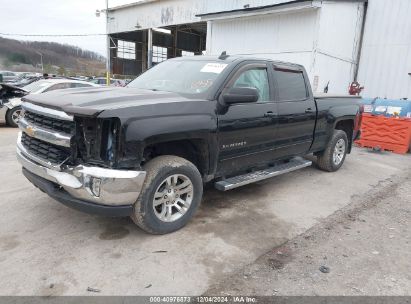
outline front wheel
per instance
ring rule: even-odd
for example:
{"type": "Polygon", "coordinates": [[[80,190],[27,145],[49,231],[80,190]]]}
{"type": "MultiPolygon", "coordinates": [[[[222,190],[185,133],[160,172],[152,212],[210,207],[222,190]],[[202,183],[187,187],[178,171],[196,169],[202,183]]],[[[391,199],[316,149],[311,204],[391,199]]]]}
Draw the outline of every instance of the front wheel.
{"type": "Polygon", "coordinates": [[[6,114],[6,122],[9,126],[14,127],[18,127],[18,122],[20,118],[21,111],[21,107],[19,106],[13,108],[8,110],[6,114]]]}
{"type": "Polygon", "coordinates": [[[135,204],[132,219],[138,226],[147,232],[154,234],[163,234],[170,233],[179,229],[186,225],[197,209],[202,199],[203,185],[201,176],[195,165],[183,158],[175,156],[159,156],[148,162],[144,167],[147,173],[145,181],[140,195],[135,204]]]}
{"type": "Polygon", "coordinates": [[[340,130],[334,130],[334,132],[324,151],[321,154],[317,156],[317,164],[319,168],[325,171],[332,172],[337,171],[342,165],[345,159],[347,153],[348,145],[348,140],[347,135],[344,131],[340,130]]]}

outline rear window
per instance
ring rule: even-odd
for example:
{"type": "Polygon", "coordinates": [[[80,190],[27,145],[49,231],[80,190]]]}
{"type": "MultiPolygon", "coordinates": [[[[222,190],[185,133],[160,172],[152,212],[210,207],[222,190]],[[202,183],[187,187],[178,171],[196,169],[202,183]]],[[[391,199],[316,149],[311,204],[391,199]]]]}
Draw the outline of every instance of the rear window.
{"type": "Polygon", "coordinates": [[[31,93],[35,93],[43,90],[43,89],[51,84],[52,83],[46,80],[38,80],[23,87],[23,89],[31,93]]]}
{"type": "Polygon", "coordinates": [[[90,84],[82,83],[71,83],[71,88],[78,88],[87,87],[91,87],[91,85],[90,84]]]}
{"type": "Polygon", "coordinates": [[[307,98],[307,91],[304,76],[302,71],[291,70],[285,69],[275,68],[275,77],[277,84],[278,91],[279,101],[292,101],[303,100],[307,98]]]}

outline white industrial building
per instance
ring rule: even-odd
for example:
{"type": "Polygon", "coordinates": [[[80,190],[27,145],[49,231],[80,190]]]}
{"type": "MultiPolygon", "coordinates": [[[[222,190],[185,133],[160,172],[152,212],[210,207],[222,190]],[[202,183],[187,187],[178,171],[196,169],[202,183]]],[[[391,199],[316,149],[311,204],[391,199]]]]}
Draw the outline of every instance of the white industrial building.
{"type": "Polygon", "coordinates": [[[346,94],[350,83],[355,80],[365,87],[362,95],[366,97],[411,98],[411,0],[342,0],[336,1],[296,0],[143,0],[135,3],[109,9],[109,23],[108,28],[111,39],[112,72],[116,74],[129,75],[138,75],[154,64],[173,57],[205,54],[217,55],[224,51],[230,54],[269,58],[303,64],[307,70],[314,91],[322,92],[327,85],[330,93],[346,94]]]}

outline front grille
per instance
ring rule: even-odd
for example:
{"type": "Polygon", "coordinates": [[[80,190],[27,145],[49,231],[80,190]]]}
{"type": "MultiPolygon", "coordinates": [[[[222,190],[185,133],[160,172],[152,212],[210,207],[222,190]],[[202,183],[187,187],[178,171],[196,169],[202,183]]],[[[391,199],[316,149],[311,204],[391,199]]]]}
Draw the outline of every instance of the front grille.
{"type": "Polygon", "coordinates": [[[59,164],[66,160],[70,155],[70,148],[66,148],[64,147],[51,144],[34,138],[29,136],[23,132],[22,134],[21,141],[22,145],[27,149],[29,153],[43,159],[55,164],[59,164]]]}
{"type": "Polygon", "coordinates": [[[74,121],[71,121],[61,120],[39,114],[26,110],[24,114],[24,116],[25,120],[32,124],[43,128],[48,129],[59,132],[63,132],[69,134],[70,134],[74,133],[75,126],[74,121]]]}

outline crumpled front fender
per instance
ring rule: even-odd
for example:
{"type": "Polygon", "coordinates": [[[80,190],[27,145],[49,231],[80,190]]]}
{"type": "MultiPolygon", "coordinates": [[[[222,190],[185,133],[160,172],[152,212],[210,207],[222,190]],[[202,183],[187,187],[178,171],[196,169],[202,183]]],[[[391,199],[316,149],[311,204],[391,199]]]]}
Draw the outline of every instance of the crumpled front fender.
{"type": "Polygon", "coordinates": [[[9,101],[3,104],[5,105],[4,106],[8,107],[6,108],[12,109],[18,106],[21,106],[22,103],[21,98],[11,98],[13,99],[9,99],[9,101]]]}

